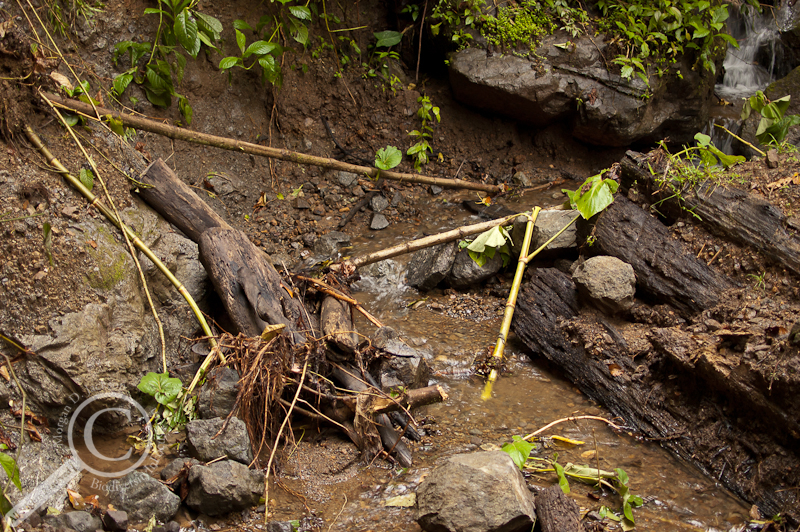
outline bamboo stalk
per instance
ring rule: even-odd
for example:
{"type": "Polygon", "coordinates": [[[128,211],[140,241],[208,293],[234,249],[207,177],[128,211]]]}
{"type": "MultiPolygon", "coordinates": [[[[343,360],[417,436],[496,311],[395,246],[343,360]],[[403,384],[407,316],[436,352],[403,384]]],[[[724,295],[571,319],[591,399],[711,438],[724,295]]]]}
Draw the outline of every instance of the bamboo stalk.
{"type": "MultiPolygon", "coordinates": [[[[291,162],[299,164],[312,165],[365,175],[376,180],[379,176],[391,180],[433,185],[449,188],[458,188],[483,191],[488,193],[497,194],[504,190],[503,185],[491,185],[466,181],[458,179],[450,179],[396,172],[346,163],[338,160],[310,155],[283,149],[274,148],[179,128],[153,120],[117,112],[106,108],[96,107],[96,111],[102,116],[109,116],[120,121],[126,126],[151,132],[179,140],[291,162]]],[[[95,109],[90,105],[56,95],[47,94],[50,100],[72,111],[84,114],[91,119],[96,119],[95,109]]]]}
{"type": "Polygon", "coordinates": [[[756,146],[737,135],[725,127],[719,124],[713,124],[717,127],[725,131],[732,136],[743,143],[747,145],[760,154],[761,156],[766,157],[766,153],[758,148],[756,146]]]}
{"type": "Polygon", "coordinates": [[[492,359],[495,363],[495,367],[492,368],[481,396],[482,400],[487,400],[491,398],[493,384],[497,380],[498,374],[496,366],[501,362],[503,355],[515,309],[517,298],[526,266],[528,261],[526,255],[530,246],[535,223],[541,208],[537,206],[533,210],[531,215],[528,215],[528,220],[516,271],[505,309],[499,335],[492,355],[492,359]]]}
{"type": "Polygon", "coordinates": [[[30,141],[42,154],[50,165],[54,167],[74,187],[117,228],[125,232],[135,247],[144,253],[167,278],[184,298],[197,318],[213,349],[206,360],[211,357],[216,351],[224,363],[224,357],[219,349],[216,349],[216,343],[209,326],[198,306],[184,286],[138,236],[101,203],[97,197],[76,178],[56,159],[30,126],[26,124],[25,129],[26,135],[30,141]]]}
{"type": "Polygon", "coordinates": [[[346,265],[351,265],[356,268],[383,260],[429,247],[435,245],[448,242],[485,231],[499,225],[504,225],[522,214],[513,214],[500,219],[492,220],[458,228],[445,232],[433,235],[408,242],[346,261],[346,265]]]}

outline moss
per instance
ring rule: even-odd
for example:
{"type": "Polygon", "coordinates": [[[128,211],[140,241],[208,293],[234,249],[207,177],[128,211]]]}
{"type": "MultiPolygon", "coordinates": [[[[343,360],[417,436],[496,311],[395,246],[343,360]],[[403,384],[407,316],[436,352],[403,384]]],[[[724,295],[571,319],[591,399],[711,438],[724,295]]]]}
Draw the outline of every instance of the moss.
{"type": "Polygon", "coordinates": [[[85,273],[89,286],[95,289],[110,290],[122,281],[130,271],[129,256],[124,247],[119,244],[107,228],[99,226],[94,234],[96,247],[86,244],[86,250],[93,260],[96,266],[85,273]]]}
{"type": "Polygon", "coordinates": [[[526,1],[519,5],[503,7],[499,7],[497,17],[486,17],[481,29],[482,34],[490,44],[500,47],[509,48],[526,48],[533,52],[541,37],[552,33],[556,28],[551,15],[543,9],[538,2],[526,1]]]}

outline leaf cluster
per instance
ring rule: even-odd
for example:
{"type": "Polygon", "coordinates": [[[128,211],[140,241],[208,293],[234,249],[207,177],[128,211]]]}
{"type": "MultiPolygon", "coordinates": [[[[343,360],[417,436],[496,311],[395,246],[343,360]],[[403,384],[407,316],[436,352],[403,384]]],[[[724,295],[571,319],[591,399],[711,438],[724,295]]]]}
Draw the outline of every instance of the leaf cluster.
{"type": "Polygon", "coordinates": [[[429,154],[434,151],[429,141],[432,137],[433,128],[430,125],[433,121],[440,122],[441,118],[440,113],[440,108],[433,105],[428,96],[421,96],[416,100],[420,105],[417,111],[417,115],[421,122],[420,128],[409,132],[409,136],[416,141],[407,151],[407,155],[412,156],[414,163],[414,167],[417,172],[421,172],[421,167],[429,162],[430,158],[429,154]]]}
{"type": "Polygon", "coordinates": [[[800,124],[800,115],[785,115],[790,103],[790,95],[771,101],[759,90],[756,94],[745,100],[741,115],[742,121],[747,120],[752,112],[760,113],[761,117],[756,133],[756,139],[764,145],[779,146],[786,138],[789,128],[800,124]]]}
{"type": "Polygon", "coordinates": [[[137,387],[142,392],[153,397],[157,403],[164,407],[159,416],[161,423],[156,423],[162,433],[182,426],[195,416],[195,399],[183,401],[185,392],[179,379],[169,377],[168,373],[159,374],[154,372],[148,372],[141,380],[137,387]]]}

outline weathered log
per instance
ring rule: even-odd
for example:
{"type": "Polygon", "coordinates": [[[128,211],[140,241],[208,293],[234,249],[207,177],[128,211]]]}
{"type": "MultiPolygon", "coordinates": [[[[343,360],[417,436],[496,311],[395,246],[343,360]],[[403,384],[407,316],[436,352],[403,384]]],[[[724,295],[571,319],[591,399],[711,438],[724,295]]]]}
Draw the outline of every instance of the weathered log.
{"type": "Polygon", "coordinates": [[[795,446],[799,424],[780,410],[796,405],[795,397],[784,394],[780,398],[768,397],[767,385],[755,379],[745,380],[736,374],[746,369],[737,363],[741,355],[730,350],[729,341],[703,341],[703,335],[687,337],[682,329],[655,329],[648,335],[653,347],[645,351],[631,352],[622,334],[608,321],[588,313],[579,314],[576,289],[569,277],[556,269],[538,269],[520,291],[513,327],[515,332],[535,355],[542,355],[561,368],[583,393],[607,407],[613,414],[624,418],[627,426],[667,448],[743,498],[758,505],[764,515],[780,514],[792,523],[800,521],[798,494],[785,486],[797,486],[800,479],[800,457],[795,446]]]}
{"type": "Polygon", "coordinates": [[[580,522],[580,510],[576,502],[565,495],[558,485],[547,488],[536,495],[535,501],[537,520],[540,524],[542,532],[584,532],[580,522]]]}
{"type": "Polygon", "coordinates": [[[191,240],[198,243],[203,232],[212,228],[219,228],[231,229],[226,221],[193,192],[191,188],[180,180],[168,166],[159,158],[149,166],[139,179],[150,187],[139,187],[138,192],[139,196],[163,217],[178,228],[191,240]]]}
{"type": "Polygon", "coordinates": [[[593,234],[596,243],[584,250],[590,254],[614,256],[631,265],[635,271],[638,291],[662,303],[668,303],[685,315],[690,315],[715,305],[719,300],[721,292],[732,287],[727,278],[717,273],[692,254],[687,252],[681,243],[671,236],[666,227],[651,215],[623,196],[618,194],[613,204],[594,219],[594,224],[585,223],[579,224],[579,238],[593,234]]]}
{"type": "Polygon", "coordinates": [[[239,331],[249,336],[258,336],[267,324],[284,324],[291,335],[293,343],[304,343],[306,338],[303,331],[310,329],[301,304],[283,285],[279,275],[269,262],[263,252],[253,244],[243,232],[235,229],[213,228],[203,232],[199,240],[200,258],[229,316],[239,331]]]}
{"type": "Polygon", "coordinates": [[[320,327],[324,335],[343,352],[349,355],[353,354],[357,346],[357,338],[349,305],[339,300],[332,296],[326,296],[323,300],[320,311],[320,327]]]}
{"type": "Polygon", "coordinates": [[[800,275],[800,238],[795,230],[789,228],[786,216],[777,208],[768,202],[743,190],[707,181],[693,189],[682,190],[681,198],[666,199],[673,192],[665,190],[658,192],[660,187],[656,179],[662,177],[663,173],[654,176],[647,166],[648,156],[630,150],[621,161],[623,186],[630,187],[635,182],[642,187],[641,192],[647,194],[652,201],[665,200],[663,208],[675,213],[690,211],[701,219],[704,226],[714,233],[741,244],[753,247],[766,258],[800,275]]]}

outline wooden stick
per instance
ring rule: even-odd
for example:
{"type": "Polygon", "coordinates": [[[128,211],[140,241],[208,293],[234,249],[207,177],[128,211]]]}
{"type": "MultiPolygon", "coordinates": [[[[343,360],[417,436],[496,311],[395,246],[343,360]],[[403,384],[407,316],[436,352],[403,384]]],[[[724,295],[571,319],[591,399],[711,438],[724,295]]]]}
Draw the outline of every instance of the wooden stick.
{"type": "Polygon", "coordinates": [[[572,421],[586,419],[596,420],[604,422],[614,429],[621,430],[621,427],[602,417],[587,415],[581,416],[573,416],[560,419],[552,422],[532,433],[525,436],[522,440],[528,440],[538,435],[548,429],[558,424],[568,421],[572,421]]]}
{"type": "Polygon", "coordinates": [[[379,328],[385,326],[361,306],[357,300],[340,292],[323,281],[304,276],[297,275],[296,278],[300,280],[312,283],[321,291],[335,298],[346,302],[353,306],[372,323],[379,328]]]}
{"type": "Polygon", "coordinates": [[[407,253],[413,252],[422,249],[435,245],[448,242],[485,231],[499,225],[503,225],[508,223],[521,214],[514,214],[499,219],[483,222],[468,226],[464,226],[445,232],[433,235],[408,242],[347,261],[343,264],[356,268],[407,253]]]}
{"type": "Polygon", "coordinates": [[[380,397],[375,397],[372,401],[370,409],[374,414],[386,413],[403,409],[411,409],[437,402],[441,402],[448,399],[448,395],[440,385],[434,385],[423,388],[408,390],[399,397],[394,398],[380,397]]]}
{"type": "MultiPolygon", "coordinates": [[[[493,195],[504,191],[503,185],[492,185],[470,182],[458,179],[448,179],[382,170],[363,166],[355,165],[332,159],[310,155],[283,149],[273,148],[176,127],[153,120],[122,113],[97,106],[96,111],[103,117],[109,116],[122,122],[125,126],[143,130],[184,141],[302,164],[313,165],[359,174],[364,174],[372,178],[383,177],[391,180],[441,186],[447,188],[459,188],[483,191],[493,195]]],[[[90,117],[96,116],[95,111],[91,106],[82,102],[48,94],[49,99],[67,109],[85,114],[90,117]]]]}

